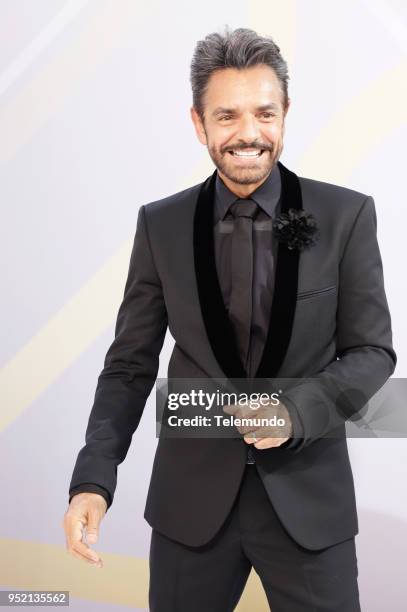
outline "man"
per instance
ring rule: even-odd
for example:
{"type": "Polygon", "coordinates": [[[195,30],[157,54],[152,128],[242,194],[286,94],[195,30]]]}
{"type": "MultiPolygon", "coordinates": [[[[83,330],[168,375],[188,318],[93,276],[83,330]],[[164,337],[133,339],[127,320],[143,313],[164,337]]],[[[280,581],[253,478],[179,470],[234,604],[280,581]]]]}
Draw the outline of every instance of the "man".
{"type": "MultiPolygon", "coordinates": [[[[285,388],[278,406],[264,405],[260,414],[277,416],[283,425],[273,430],[252,425],[238,427],[241,437],[159,438],[144,515],[151,527],[149,602],[151,611],[225,612],[236,608],[252,566],[260,577],[273,612],[300,611],[353,612],[360,611],[355,543],[358,526],[352,473],[346,443],[345,420],[356,414],[393,373],[396,362],[376,231],[374,198],[354,190],[297,176],[280,162],[286,115],[289,107],[287,67],[274,41],[245,28],[223,33],[213,33],[197,44],[191,67],[193,98],[191,115],[198,138],[207,148],[217,170],[202,183],[140,208],[124,297],[118,313],[115,334],[100,375],[86,434],[86,445],[80,450],[70,485],[70,504],[64,519],[68,550],[76,557],[103,565],[98,555],[80,539],[85,525],[90,543],[96,541],[101,519],[113,500],[118,466],[124,459],[157,375],[159,356],[168,324],[175,341],[168,369],[168,379],[250,379],[256,384],[273,378],[298,380],[285,388]]],[[[230,415],[249,415],[248,407],[233,405],[223,411],[230,415]]]]}

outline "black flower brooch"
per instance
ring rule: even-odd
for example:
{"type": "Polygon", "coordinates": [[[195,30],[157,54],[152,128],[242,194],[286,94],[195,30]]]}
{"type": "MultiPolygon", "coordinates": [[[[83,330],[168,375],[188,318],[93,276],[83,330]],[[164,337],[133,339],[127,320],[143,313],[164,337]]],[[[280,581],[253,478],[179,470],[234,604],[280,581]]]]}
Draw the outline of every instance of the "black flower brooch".
{"type": "Polygon", "coordinates": [[[307,213],[302,209],[298,209],[290,208],[287,213],[282,213],[276,217],[273,223],[273,233],[280,242],[285,243],[290,250],[297,249],[300,251],[314,246],[319,237],[319,233],[315,218],[311,213],[307,213]]]}

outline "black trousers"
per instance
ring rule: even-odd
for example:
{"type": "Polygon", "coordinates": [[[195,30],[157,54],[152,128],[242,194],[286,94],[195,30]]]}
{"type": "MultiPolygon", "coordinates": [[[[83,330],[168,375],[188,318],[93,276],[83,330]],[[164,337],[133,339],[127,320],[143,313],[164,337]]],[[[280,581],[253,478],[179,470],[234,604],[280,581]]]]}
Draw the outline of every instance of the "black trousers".
{"type": "Polygon", "coordinates": [[[293,540],[283,527],[274,510],[255,466],[247,464],[240,489],[232,509],[222,528],[209,543],[199,547],[188,546],[175,541],[153,529],[151,537],[150,556],[149,612],[231,612],[237,606],[252,567],[258,574],[263,586],[272,612],[360,612],[359,595],[357,579],[358,572],[354,538],[317,551],[311,551],[302,547],[293,540]]]}

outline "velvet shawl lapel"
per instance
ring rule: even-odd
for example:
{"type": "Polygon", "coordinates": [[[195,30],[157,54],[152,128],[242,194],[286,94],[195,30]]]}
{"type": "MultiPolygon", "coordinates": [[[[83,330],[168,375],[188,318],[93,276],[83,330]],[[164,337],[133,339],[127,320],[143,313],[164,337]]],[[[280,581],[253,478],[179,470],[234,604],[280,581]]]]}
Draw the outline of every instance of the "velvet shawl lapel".
{"type": "MultiPolygon", "coordinates": [[[[200,305],[207,336],[217,361],[227,378],[246,378],[247,376],[240,359],[233,331],[223,299],[216,270],[213,228],[216,171],[202,184],[198,197],[194,216],[193,239],[195,272],[200,305]]],[[[297,249],[290,250],[284,243],[278,242],[273,299],[269,320],[268,332],[262,356],[255,378],[271,378],[276,377],[285,356],[290,341],[297,299],[299,259],[300,253],[297,249]]],[[[299,180],[296,174],[286,168],[281,162],[277,162],[281,176],[281,213],[287,212],[289,208],[302,209],[302,196],[299,180]]]]}

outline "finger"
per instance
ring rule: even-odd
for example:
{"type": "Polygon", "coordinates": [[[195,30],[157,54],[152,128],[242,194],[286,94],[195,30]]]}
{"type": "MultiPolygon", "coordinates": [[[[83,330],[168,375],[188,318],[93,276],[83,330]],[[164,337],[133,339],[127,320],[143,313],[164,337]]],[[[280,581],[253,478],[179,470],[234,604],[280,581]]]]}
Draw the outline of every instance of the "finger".
{"type": "Polygon", "coordinates": [[[233,405],[227,405],[223,406],[223,411],[228,414],[231,415],[236,416],[240,408],[239,406],[235,405],[231,404],[233,405]]]}
{"type": "Polygon", "coordinates": [[[248,444],[254,444],[256,440],[252,437],[244,435],[243,440],[248,444]]]}
{"type": "Polygon", "coordinates": [[[83,542],[84,528],[83,519],[74,519],[72,522],[72,526],[68,535],[68,546],[92,561],[99,561],[100,559],[99,555],[83,542]]]}
{"type": "Polygon", "coordinates": [[[83,537],[83,530],[86,523],[86,519],[76,516],[72,516],[72,514],[66,517],[65,522],[65,532],[67,541],[69,546],[77,542],[81,542],[83,537]]]}
{"type": "Polygon", "coordinates": [[[87,564],[99,567],[102,567],[103,565],[102,561],[97,562],[89,560],[89,559],[73,548],[72,548],[67,551],[71,554],[71,555],[87,563],[87,564]]]}
{"type": "Polygon", "coordinates": [[[68,552],[77,557],[89,563],[94,564],[103,564],[102,559],[93,551],[88,547],[86,545],[84,550],[79,548],[78,544],[73,543],[66,539],[66,548],[68,552]]]}
{"type": "Polygon", "coordinates": [[[101,559],[97,552],[91,549],[87,544],[80,543],[76,543],[71,545],[71,549],[80,554],[91,562],[95,562],[97,563],[101,561],[101,559]]]}
{"type": "Polygon", "coordinates": [[[268,412],[263,409],[265,408],[255,406],[251,406],[247,404],[243,406],[243,411],[245,416],[249,416],[252,415],[254,419],[255,418],[265,418],[269,416],[268,412]]]}
{"type": "Polygon", "coordinates": [[[238,404],[227,404],[223,406],[223,410],[226,412],[235,414],[240,413],[241,415],[246,414],[251,414],[258,411],[257,409],[252,407],[247,403],[242,403],[238,404]]]}
{"type": "Polygon", "coordinates": [[[235,425],[236,428],[242,435],[247,434],[256,430],[256,427],[253,425],[235,425]]]}
{"type": "Polygon", "coordinates": [[[98,511],[89,510],[88,524],[86,528],[86,538],[87,542],[92,543],[96,543],[99,535],[99,528],[101,517],[98,511]]]}
{"type": "Polygon", "coordinates": [[[248,418],[259,418],[259,413],[257,409],[253,409],[247,404],[243,404],[241,405],[227,405],[223,407],[223,411],[237,419],[248,418]]]}
{"type": "Polygon", "coordinates": [[[266,439],[270,437],[269,433],[263,428],[256,426],[258,427],[251,427],[247,429],[249,429],[246,436],[245,436],[247,440],[255,442],[257,442],[263,439],[266,439]]]}
{"type": "Polygon", "coordinates": [[[255,447],[259,449],[264,449],[277,447],[279,446],[289,438],[266,438],[262,440],[259,440],[256,444],[255,442],[255,447]]]}
{"type": "Polygon", "coordinates": [[[255,431],[255,435],[258,440],[263,439],[268,439],[270,438],[279,439],[286,436],[286,432],[280,428],[274,427],[258,426],[253,428],[249,428],[248,433],[255,431]]]}

